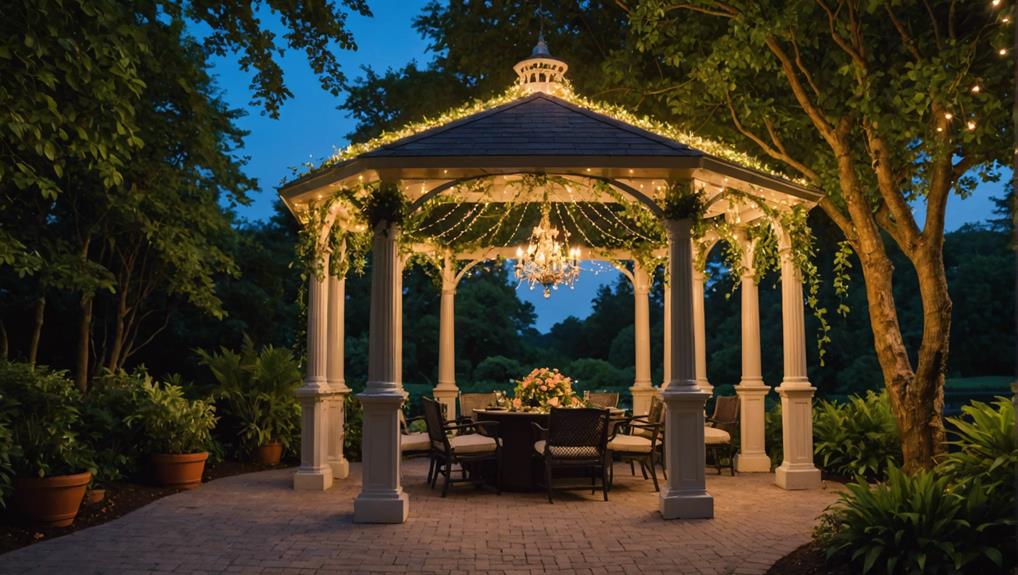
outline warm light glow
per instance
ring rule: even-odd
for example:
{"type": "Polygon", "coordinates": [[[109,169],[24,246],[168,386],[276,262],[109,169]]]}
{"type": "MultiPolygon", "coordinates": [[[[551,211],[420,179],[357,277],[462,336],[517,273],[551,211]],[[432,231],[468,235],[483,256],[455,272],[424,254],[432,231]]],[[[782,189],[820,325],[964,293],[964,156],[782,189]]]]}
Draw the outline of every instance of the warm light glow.
{"type": "Polygon", "coordinates": [[[944,116],[947,120],[951,120],[953,118],[953,114],[949,112],[947,114],[946,112],[944,116]]]}
{"type": "Polygon", "coordinates": [[[971,90],[974,93],[979,93],[981,89],[981,87],[977,84],[972,87],[971,90]]]}
{"type": "Polygon", "coordinates": [[[1004,56],[1007,54],[1007,50],[1006,48],[1002,48],[998,51],[999,55],[1004,56]]]}
{"type": "Polygon", "coordinates": [[[550,297],[550,291],[562,284],[572,287],[580,272],[580,248],[568,247],[569,233],[564,231],[562,241],[558,241],[560,231],[551,225],[549,203],[542,206],[542,216],[539,224],[533,228],[529,243],[526,248],[518,247],[516,251],[517,259],[515,274],[520,283],[527,282],[531,290],[539,284],[543,287],[544,298],[550,297]]]}
{"type": "Polygon", "coordinates": [[[973,121],[968,121],[967,124],[968,129],[970,130],[974,130],[976,127],[976,123],[973,121]]]}
{"type": "Polygon", "coordinates": [[[1001,0],[992,0],[991,4],[993,7],[997,7],[1001,4],[1001,0]]]}

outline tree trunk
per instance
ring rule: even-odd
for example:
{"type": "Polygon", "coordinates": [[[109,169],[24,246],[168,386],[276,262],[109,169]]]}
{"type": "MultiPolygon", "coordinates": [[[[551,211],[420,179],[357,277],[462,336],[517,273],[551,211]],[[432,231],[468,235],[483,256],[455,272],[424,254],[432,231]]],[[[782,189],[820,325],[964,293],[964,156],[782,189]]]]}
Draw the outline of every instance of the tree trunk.
{"type": "Polygon", "coordinates": [[[92,312],[94,296],[90,294],[82,295],[80,304],[81,310],[81,317],[79,327],[77,365],[75,375],[75,382],[80,391],[85,392],[88,387],[90,340],[91,336],[92,312]]]}
{"type": "Polygon", "coordinates": [[[839,161],[841,184],[847,200],[847,207],[856,235],[853,242],[863,274],[875,350],[889,397],[891,408],[900,431],[904,469],[909,473],[934,467],[936,456],[943,450],[943,383],[949,340],[951,304],[948,294],[942,255],[942,246],[919,245],[909,253],[908,246],[902,246],[916,270],[924,311],[923,338],[919,353],[919,370],[913,367],[903,338],[893,295],[893,266],[886,252],[886,245],[868,204],[864,200],[851,162],[845,154],[839,161]]]}
{"type": "Polygon", "coordinates": [[[33,366],[36,364],[43,326],[46,301],[45,296],[41,296],[35,301],[33,329],[31,336],[28,358],[29,364],[33,366]]]}
{"type": "MultiPolygon", "coordinates": [[[[79,325],[77,357],[75,375],[75,382],[80,391],[84,392],[88,389],[89,366],[89,359],[94,293],[86,292],[82,294],[80,302],[81,316],[79,325]]],[[[87,235],[82,244],[81,258],[83,262],[87,262],[91,235],[87,235]]]]}
{"type": "Polygon", "coordinates": [[[126,334],[125,323],[128,312],[127,301],[127,285],[124,281],[120,287],[117,299],[117,305],[114,322],[114,333],[112,346],[110,356],[106,367],[111,370],[117,370],[121,365],[121,357],[124,347],[126,334]]]}

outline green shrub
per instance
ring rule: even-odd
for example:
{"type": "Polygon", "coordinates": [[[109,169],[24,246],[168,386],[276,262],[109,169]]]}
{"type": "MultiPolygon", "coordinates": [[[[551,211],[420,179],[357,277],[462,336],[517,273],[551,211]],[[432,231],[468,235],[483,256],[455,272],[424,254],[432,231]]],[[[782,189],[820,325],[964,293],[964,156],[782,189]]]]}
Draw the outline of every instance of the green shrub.
{"type": "Polygon", "coordinates": [[[361,451],[362,447],[363,413],[360,401],[352,394],[348,394],[345,399],[344,451],[346,456],[350,461],[361,461],[362,457],[361,451]]]}
{"type": "Polygon", "coordinates": [[[1008,510],[995,509],[984,487],[978,479],[952,489],[949,476],[925,470],[909,477],[893,465],[887,469],[888,481],[872,487],[861,481],[848,484],[837,503],[826,512],[816,533],[817,540],[826,548],[828,558],[851,562],[865,574],[875,569],[881,573],[934,574],[979,571],[999,572],[1012,559],[1003,553],[999,544],[1013,534],[1008,510]]]}
{"type": "Polygon", "coordinates": [[[241,452],[248,453],[258,447],[277,440],[288,450],[299,440],[300,409],[294,392],[302,382],[298,363],[289,350],[267,346],[257,353],[252,340],[246,338],[239,354],[222,347],[219,353],[198,352],[202,363],[209,368],[219,385],[214,395],[223,400],[220,404],[222,414],[233,423],[241,452]]]}
{"type": "Polygon", "coordinates": [[[9,456],[14,474],[41,477],[79,473],[83,471],[95,471],[94,454],[89,445],[79,437],[81,422],[80,406],[81,394],[64,372],[55,372],[43,366],[32,366],[26,363],[0,362],[0,392],[3,404],[0,412],[8,414],[12,446],[9,456]]]}
{"type": "Polygon", "coordinates": [[[152,380],[142,367],[131,372],[104,370],[92,380],[89,390],[85,395],[82,407],[82,436],[95,448],[96,480],[100,482],[117,480],[135,474],[141,454],[139,448],[143,442],[140,431],[127,423],[129,418],[138,412],[144,393],[144,383],[152,380]]]}
{"type": "Polygon", "coordinates": [[[949,444],[953,449],[940,458],[938,468],[954,482],[959,484],[978,479],[988,491],[1001,499],[998,504],[1013,509],[1015,501],[1015,470],[1018,466],[1018,447],[1015,440],[1015,407],[1008,398],[999,397],[991,404],[975,402],[962,408],[964,417],[948,418],[950,436],[954,438],[949,444]]]}
{"type": "Polygon", "coordinates": [[[0,508],[4,508],[8,496],[12,487],[14,472],[12,464],[12,459],[16,450],[16,446],[14,442],[14,438],[9,425],[9,421],[5,418],[0,418],[0,508]]]}
{"type": "Polygon", "coordinates": [[[162,384],[146,381],[142,385],[143,396],[136,414],[127,419],[129,425],[139,425],[143,431],[146,443],[147,452],[151,454],[185,454],[206,451],[212,447],[211,431],[216,424],[215,407],[211,403],[201,400],[189,400],[185,398],[181,386],[170,382],[162,384]]]}
{"type": "Polygon", "coordinates": [[[814,408],[814,423],[815,453],[817,465],[831,473],[849,476],[861,476],[869,480],[879,480],[886,477],[889,465],[900,465],[902,460],[899,434],[896,422],[891,410],[886,391],[879,393],[868,391],[864,397],[852,396],[846,404],[822,401],[814,408]]]}
{"type": "Polygon", "coordinates": [[[772,467],[780,465],[783,460],[782,409],[779,403],[765,413],[765,441],[766,451],[772,463],[772,467]]]}
{"type": "Polygon", "coordinates": [[[505,384],[512,380],[519,379],[527,372],[517,360],[501,356],[492,356],[484,359],[474,368],[473,378],[475,382],[488,382],[498,384],[505,384]]]}
{"type": "Polygon", "coordinates": [[[614,390],[614,388],[624,388],[627,392],[633,381],[632,369],[620,369],[605,360],[590,358],[583,358],[572,361],[562,372],[574,380],[574,389],[579,395],[584,391],[614,390]]]}

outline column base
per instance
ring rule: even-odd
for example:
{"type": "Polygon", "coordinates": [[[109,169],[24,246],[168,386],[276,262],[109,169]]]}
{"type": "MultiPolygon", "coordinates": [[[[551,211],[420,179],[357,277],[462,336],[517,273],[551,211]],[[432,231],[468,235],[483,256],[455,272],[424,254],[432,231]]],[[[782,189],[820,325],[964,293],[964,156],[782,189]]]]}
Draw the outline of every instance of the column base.
{"type": "Polygon", "coordinates": [[[736,455],[735,467],[737,471],[741,473],[770,472],[772,463],[769,457],[765,454],[744,454],[740,453],[736,455]]]}
{"type": "Polygon", "coordinates": [[[361,493],[354,501],[354,523],[393,524],[404,523],[408,517],[409,507],[409,500],[407,495],[401,491],[395,493],[382,495],[361,493]]]}
{"type": "Polygon", "coordinates": [[[451,421],[455,420],[457,416],[456,409],[456,400],[459,394],[459,389],[454,385],[451,387],[445,387],[441,384],[433,389],[433,397],[446,407],[446,416],[447,420],[451,421]]]}
{"type": "Polygon", "coordinates": [[[326,491],[332,486],[333,480],[332,469],[326,465],[325,467],[309,469],[300,469],[293,475],[293,489],[299,491],[326,491]]]}
{"type": "Polygon", "coordinates": [[[349,475],[349,462],[345,458],[338,460],[330,460],[329,465],[332,471],[332,477],[335,479],[346,479],[349,475]]]}
{"type": "Polygon", "coordinates": [[[686,492],[674,491],[665,489],[660,496],[660,513],[664,519],[710,519],[714,517],[713,497],[706,492],[686,492]]]}
{"type": "Polygon", "coordinates": [[[817,489],[822,486],[820,470],[814,467],[794,468],[782,464],[775,471],[775,484],[783,489],[790,490],[796,490],[817,489]]]}
{"type": "Polygon", "coordinates": [[[634,386],[629,389],[633,397],[633,415],[646,415],[649,411],[653,396],[659,392],[659,390],[649,385],[645,386],[634,386]]]}

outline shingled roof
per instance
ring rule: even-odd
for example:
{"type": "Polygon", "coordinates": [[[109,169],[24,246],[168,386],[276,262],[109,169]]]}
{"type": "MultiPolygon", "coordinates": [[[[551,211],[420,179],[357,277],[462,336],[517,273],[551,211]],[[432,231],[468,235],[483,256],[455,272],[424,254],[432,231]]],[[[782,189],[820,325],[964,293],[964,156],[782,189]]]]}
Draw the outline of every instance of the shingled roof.
{"type": "Polygon", "coordinates": [[[539,92],[526,97],[408,137],[362,154],[362,158],[497,156],[665,156],[698,157],[706,154],[688,146],[580,107],[550,95],[539,92]]]}

